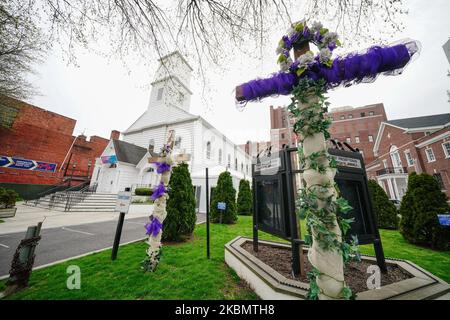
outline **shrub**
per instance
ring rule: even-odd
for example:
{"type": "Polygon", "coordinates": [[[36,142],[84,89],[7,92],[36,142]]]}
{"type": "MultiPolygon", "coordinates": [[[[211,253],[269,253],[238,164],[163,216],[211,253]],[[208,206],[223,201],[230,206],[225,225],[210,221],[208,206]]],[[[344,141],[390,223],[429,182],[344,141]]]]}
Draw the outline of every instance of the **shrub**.
{"type": "Polygon", "coordinates": [[[237,201],[237,213],[241,215],[252,215],[252,194],[249,181],[244,179],[241,179],[239,185],[239,189],[237,201]]]}
{"type": "Polygon", "coordinates": [[[395,206],[389,199],[386,193],[383,189],[377,182],[373,180],[369,180],[368,185],[374,212],[377,222],[378,227],[384,229],[397,229],[399,221],[397,214],[397,210],[395,206]]]}
{"type": "Polygon", "coordinates": [[[437,215],[450,211],[446,195],[441,192],[439,184],[432,176],[424,173],[420,174],[412,173],[409,176],[407,191],[401,202],[400,213],[402,217],[400,225],[401,232],[405,239],[412,243],[420,245],[429,246],[434,249],[450,250],[450,228],[440,225],[438,220],[437,215]]]}
{"type": "Polygon", "coordinates": [[[19,200],[19,196],[14,190],[10,189],[0,188],[0,208],[13,208],[15,205],[18,198],[19,200]]]}
{"type": "Polygon", "coordinates": [[[168,193],[169,197],[167,201],[167,216],[163,224],[163,230],[162,239],[172,241],[182,241],[186,237],[192,234],[194,230],[196,222],[196,214],[195,210],[196,204],[195,196],[191,178],[187,164],[183,163],[173,168],[173,169],[169,183],[169,189],[168,193]]]}
{"type": "Polygon", "coordinates": [[[233,186],[231,174],[227,171],[220,174],[218,180],[217,185],[214,189],[211,201],[211,220],[212,222],[228,224],[234,223],[237,219],[236,208],[236,191],[233,186]],[[221,210],[217,209],[217,202],[226,202],[226,210],[221,210]]]}
{"type": "Polygon", "coordinates": [[[135,191],[135,195],[146,196],[151,196],[153,192],[152,193],[152,189],[148,188],[136,188],[135,191]]]}

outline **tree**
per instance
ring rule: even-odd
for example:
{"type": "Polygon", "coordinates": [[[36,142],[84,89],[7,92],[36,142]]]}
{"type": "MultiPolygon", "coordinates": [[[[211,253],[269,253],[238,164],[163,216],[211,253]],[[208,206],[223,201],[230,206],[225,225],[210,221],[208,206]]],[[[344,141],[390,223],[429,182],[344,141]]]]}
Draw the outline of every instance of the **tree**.
{"type": "Polygon", "coordinates": [[[402,234],[406,240],[412,243],[420,245],[429,246],[434,249],[441,249],[446,250],[450,249],[450,228],[440,225],[438,220],[437,215],[450,211],[450,207],[447,202],[447,197],[440,189],[439,184],[434,177],[425,173],[420,174],[410,173],[408,181],[408,186],[407,191],[402,200],[400,209],[401,219],[400,227],[402,234]]]}
{"type": "Polygon", "coordinates": [[[231,174],[227,171],[220,174],[218,180],[217,185],[214,189],[214,194],[211,200],[211,222],[230,224],[234,223],[237,219],[236,206],[236,190],[234,189],[231,174]],[[221,210],[217,209],[217,202],[224,202],[226,205],[226,210],[221,210]]]}
{"type": "MultiPolygon", "coordinates": [[[[81,48],[91,49],[100,54],[124,57],[131,53],[137,53],[147,61],[177,49],[191,58],[205,84],[206,70],[212,66],[227,66],[227,59],[235,59],[237,50],[256,59],[261,57],[266,47],[265,39],[270,39],[269,32],[276,30],[284,30],[288,24],[293,22],[291,15],[301,12],[304,17],[311,20],[328,20],[331,28],[344,35],[344,40],[348,43],[352,41],[372,40],[374,32],[372,26],[377,24],[381,33],[379,38],[386,39],[385,34],[402,29],[401,17],[407,13],[401,0],[385,1],[381,2],[362,0],[338,0],[334,1],[320,0],[297,1],[293,0],[251,0],[247,1],[235,0],[201,0],[162,1],[144,0],[110,0],[98,1],[76,0],[0,0],[1,11],[9,14],[5,17],[21,17],[19,25],[25,28],[24,38],[21,32],[12,33],[12,37],[6,43],[23,45],[28,42],[33,46],[27,46],[19,60],[20,71],[26,72],[36,55],[28,48],[39,48],[37,39],[45,39],[45,44],[50,47],[59,44],[69,62],[76,62],[76,49],[81,48]],[[36,27],[40,27],[43,37],[37,38],[38,33],[36,27]]],[[[1,21],[9,23],[9,18],[1,21]]]]}
{"type": "Polygon", "coordinates": [[[186,237],[192,234],[196,223],[196,211],[195,213],[196,202],[192,182],[187,164],[183,163],[173,168],[169,183],[169,188],[167,204],[167,216],[164,222],[162,239],[172,241],[181,241],[186,237]]]}
{"type": "Polygon", "coordinates": [[[45,51],[45,45],[42,36],[41,31],[37,26],[34,20],[37,10],[26,1],[0,0],[0,94],[9,96],[20,99],[29,97],[36,93],[33,87],[26,78],[28,74],[33,73],[33,64],[40,62],[45,51]]]}
{"type": "Polygon", "coordinates": [[[249,181],[244,179],[241,179],[239,185],[239,189],[237,201],[237,213],[241,215],[252,215],[252,194],[249,181]]]}
{"type": "Polygon", "coordinates": [[[399,220],[397,214],[397,210],[395,206],[389,199],[386,193],[383,189],[377,182],[373,180],[368,181],[369,192],[371,197],[371,201],[373,206],[374,213],[376,217],[378,227],[384,229],[397,229],[399,220]]]}

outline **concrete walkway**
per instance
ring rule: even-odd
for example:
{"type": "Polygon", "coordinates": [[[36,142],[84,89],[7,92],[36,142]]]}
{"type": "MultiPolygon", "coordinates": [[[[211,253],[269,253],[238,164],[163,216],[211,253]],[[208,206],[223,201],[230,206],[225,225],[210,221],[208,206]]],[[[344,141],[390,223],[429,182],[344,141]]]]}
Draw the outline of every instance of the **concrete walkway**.
{"type": "MultiPolygon", "coordinates": [[[[117,221],[119,214],[118,212],[66,212],[56,211],[35,207],[26,206],[18,203],[15,217],[11,218],[3,218],[4,223],[0,223],[0,235],[21,232],[25,232],[29,226],[34,225],[41,221],[44,221],[42,227],[44,229],[59,227],[93,223],[113,220],[117,221]]],[[[148,217],[151,213],[153,209],[153,205],[148,205],[136,204],[130,206],[130,210],[125,219],[148,217]]]]}

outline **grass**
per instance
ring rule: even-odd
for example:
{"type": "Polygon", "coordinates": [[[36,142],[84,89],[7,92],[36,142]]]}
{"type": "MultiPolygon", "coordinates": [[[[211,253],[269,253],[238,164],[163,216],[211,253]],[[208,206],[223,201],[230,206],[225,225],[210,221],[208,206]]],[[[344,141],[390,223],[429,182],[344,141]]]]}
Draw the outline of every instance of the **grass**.
{"type": "MultiPolygon", "coordinates": [[[[239,235],[252,237],[251,217],[240,216],[236,225],[211,225],[211,260],[206,260],[205,225],[198,225],[191,240],[182,244],[165,245],[160,265],[155,273],[143,273],[140,269],[140,262],[144,258],[147,245],[141,242],[120,247],[117,261],[110,261],[110,250],[39,270],[35,270],[30,278],[30,287],[9,298],[14,299],[255,299],[259,298],[237,276],[224,262],[224,244],[239,235]],[[66,270],[69,265],[78,265],[81,270],[81,290],[69,290],[66,286],[67,276],[66,270]]],[[[450,252],[439,252],[406,243],[398,232],[381,230],[382,239],[386,256],[407,259],[412,261],[445,280],[450,281],[448,269],[450,262],[450,252]]],[[[372,246],[361,246],[362,253],[373,254],[372,246]]],[[[280,240],[261,232],[260,238],[266,240],[280,240]]],[[[0,291],[4,286],[4,282],[0,282],[0,291]]]]}

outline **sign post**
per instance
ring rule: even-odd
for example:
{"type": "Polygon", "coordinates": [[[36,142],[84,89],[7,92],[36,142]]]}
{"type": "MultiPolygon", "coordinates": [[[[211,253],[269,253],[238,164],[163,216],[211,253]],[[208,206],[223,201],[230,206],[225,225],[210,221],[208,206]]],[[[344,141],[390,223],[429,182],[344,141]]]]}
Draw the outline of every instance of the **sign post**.
{"type": "Polygon", "coordinates": [[[209,191],[209,177],[208,168],[205,169],[206,187],[206,230],[207,250],[207,258],[210,259],[210,214],[209,191]]]}
{"type": "Polygon", "coordinates": [[[217,209],[220,210],[220,223],[222,223],[222,219],[223,213],[226,209],[226,203],[224,202],[218,202],[217,205],[217,209]]]}
{"type": "Polygon", "coordinates": [[[120,211],[120,214],[117,226],[116,231],[113,247],[112,251],[111,260],[116,260],[119,246],[120,242],[121,234],[123,226],[125,214],[128,213],[129,208],[131,200],[131,195],[130,188],[125,188],[125,192],[119,192],[117,201],[116,206],[116,211],[120,211]]]}

